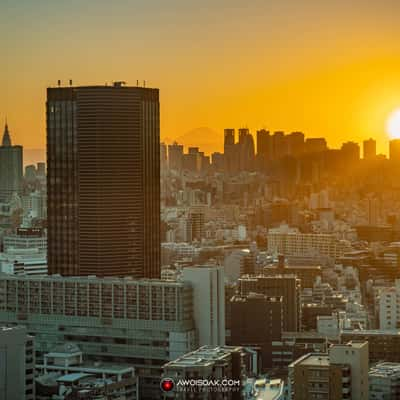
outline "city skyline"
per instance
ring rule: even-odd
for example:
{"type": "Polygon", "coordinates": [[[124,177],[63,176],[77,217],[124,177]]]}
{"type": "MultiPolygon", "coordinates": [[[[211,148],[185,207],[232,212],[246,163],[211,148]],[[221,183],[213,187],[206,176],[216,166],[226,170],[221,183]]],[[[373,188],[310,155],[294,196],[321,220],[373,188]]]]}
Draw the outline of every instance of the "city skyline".
{"type": "Polygon", "coordinates": [[[4,42],[4,71],[0,78],[3,94],[0,98],[0,116],[7,119],[15,141],[28,149],[45,148],[45,121],[42,113],[46,86],[56,86],[58,78],[65,84],[72,78],[75,85],[109,83],[122,77],[131,85],[146,80],[148,86],[161,88],[161,139],[174,140],[199,127],[207,127],[222,134],[215,138],[211,131],[206,138],[211,149],[222,150],[224,128],[232,126],[250,127],[253,132],[264,127],[271,130],[303,131],[307,137],[325,136],[330,147],[339,147],[340,143],[350,140],[359,142],[370,137],[376,139],[379,153],[388,153],[387,119],[392,112],[400,107],[399,44],[396,38],[400,35],[395,16],[399,5],[391,1],[364,4],[360,15],[359,3],[318,4],[309,0],[296,5],[285,2],[278,4],[265,4],[257,1],[246,9],[237,2],[231,2],[229,7],[223,2],[205,8],[176,1],[167,7],[159,2],[138,3],[118,1],[113,8],[113,17],[105,2],[96,2],[95,13],[92,7],[82,9],[76,1],[66,5],[42,1],[12,6],[1,5],[0,41],[4,42]],[[63,57],[50,56],[56,49],[62,49],[63,57]],[[5,39],[13,36],[12,46],[5,39]],[[31,31],[32,22],[38,28],[31,31]]]}

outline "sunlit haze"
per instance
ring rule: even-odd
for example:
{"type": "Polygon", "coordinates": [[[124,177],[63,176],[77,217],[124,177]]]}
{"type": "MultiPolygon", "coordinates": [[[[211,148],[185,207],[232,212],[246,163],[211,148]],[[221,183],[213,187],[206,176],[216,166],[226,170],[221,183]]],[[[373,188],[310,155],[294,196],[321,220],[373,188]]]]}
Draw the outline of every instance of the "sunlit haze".
{"type": "Polygon", "coordinates": [[[122,79],[133,85],[146,79],[147,86],[159,87],[162,104],[161,115],[161,137],[168,142],[180,138],[185,145],[196,144],[206,151],[221,150],[224,127],[249,127],[252,133],[264,127],[270,130],[303,131],[307,137],[324,136],[331,147],[339,147],[341,142],[348,140],[359,141],[371,137],[377,140],[378,152],[387,153],[386,117],[400,104],[400,28],[398,22],[400,3],[390,0],[366,2],[356,1],[315,2],[311,0],[298,2],[232,1],[119,1],[86,1],[84,8],[81,1],[59,2],[41,0],[37,1],[3,1],[0,5],[0,42],[2,50],[0,116],[7,117],[14,142],[23,144],[27,148],[45,148],[45,115],[43,111],[46,87],[60,80],[65,84],[72,78],[75,84],[102,84],[122,79]],[[195,135],[186,134],[196,128],[195,135]]]}
{"type": "Polygon", "coordinates": [[[400,109],[398,109],[393,112],[390,115],[387,121],[387,130],[390,137],[391,138],[396,139],[400,138],[400,109]]]}

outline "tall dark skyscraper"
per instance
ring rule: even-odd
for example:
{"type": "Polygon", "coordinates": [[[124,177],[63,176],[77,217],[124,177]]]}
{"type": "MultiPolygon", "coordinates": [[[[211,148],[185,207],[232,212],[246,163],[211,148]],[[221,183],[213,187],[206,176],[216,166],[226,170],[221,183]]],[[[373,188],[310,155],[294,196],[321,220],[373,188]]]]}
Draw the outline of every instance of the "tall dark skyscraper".
{"type": "Polygon", "coordinates": [[[60,87],[47,89],[48,233],[48,265],[50,274],[111,276],[160,277],[160,182],[159,93],[158,89],[125,86],[118,82],[111,86],[60,87]]]}
{"type": "Polygon", "coordinates": [[[6,122],[0,148],[0,201],[8,202],[13,194],[15,192],[19,191],[23,174],[23,151],[22,146],[13,146],[12,143],[10,133],[6,122]]]}
{"type": "Polygon", "coordinates": [[[376,158],[376,142],[374,139],[370,138],[371,139],[365,140],[363,142],[363,158],[366,160],[372,160],[376,158]]]}

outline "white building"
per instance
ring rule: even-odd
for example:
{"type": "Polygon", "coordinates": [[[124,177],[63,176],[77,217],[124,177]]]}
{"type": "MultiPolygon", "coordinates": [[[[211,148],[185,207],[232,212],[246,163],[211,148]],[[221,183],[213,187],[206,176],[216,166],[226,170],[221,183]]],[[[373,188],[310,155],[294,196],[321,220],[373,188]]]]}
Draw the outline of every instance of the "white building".
{"type": "Polygon", "coordinates": [[[41,276],[46,276],[48,271],[47,262],[47,256],[45,252],[41,252],[36,248],[28,249],[20,249],[10,248],[6,253],[0,253],[0,272],[11,274],[21,274],[41,276]]]}
{"type": "Polygon", "coordinates": [[[287,225],[282,225],[278,228],[269,229],[267,237],[268,243],[268,251],[272,253],[281,253],[288,256],[307,256],[324,257],[334,259],[341,257],[345,253],[351,251],[351,246],[349,242],[345,240],[340,240],[336,238],[334,234],[310,233],[302,233],[296,228],[291,228],[287,225]]]}
{"type": "Polygon", "coordinates": [[[181,277],[182,281],[186,282],[190,282],[193,289],[193,309],[195,324],[197,329],[199,346],[209,345],[214,346],[221,346],[225,344],[225,296],[224,273],[223,267],[217,266],[197,266],[193,267],[187,267],[183,269],[181,277]]]}
{"type": "Polygon", "coordinates": [[[400,394],[400,363],[383,362],[375,365],[369,372],[369,394],[371,400],[376,400],[397,399],[400,394]]]}
{"type": "Polygon", "coordinates": [[[43,234],[41,229],[29,228],[20,228],[15,235],[4,236],[3,241],[3,251],[6,252],[11,248],[18,249],[29,249],[36,248],[43,252],[47,252],[47,237],[43,234]]]}
{"type": "Polygon", "coordinates": [[[379,325],[380,329],[396,329],[400,324],[400,280],[396,280],[394,287],[385,288],[380,292],[379,301],[379,325]]]}

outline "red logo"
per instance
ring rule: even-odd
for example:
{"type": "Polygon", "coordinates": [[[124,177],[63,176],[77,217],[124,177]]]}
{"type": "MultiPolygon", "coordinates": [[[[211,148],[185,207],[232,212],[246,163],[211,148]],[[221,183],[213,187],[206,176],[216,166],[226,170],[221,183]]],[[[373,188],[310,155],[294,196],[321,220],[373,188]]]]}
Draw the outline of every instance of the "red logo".
{"type": "Polygon", "coordinates": [[[161,381],[160,386],[162,391],[167,392],[168,392],[172,391],[175,385],[174,381],[172,379],[168,378],[163,378],[161,381]]]}

